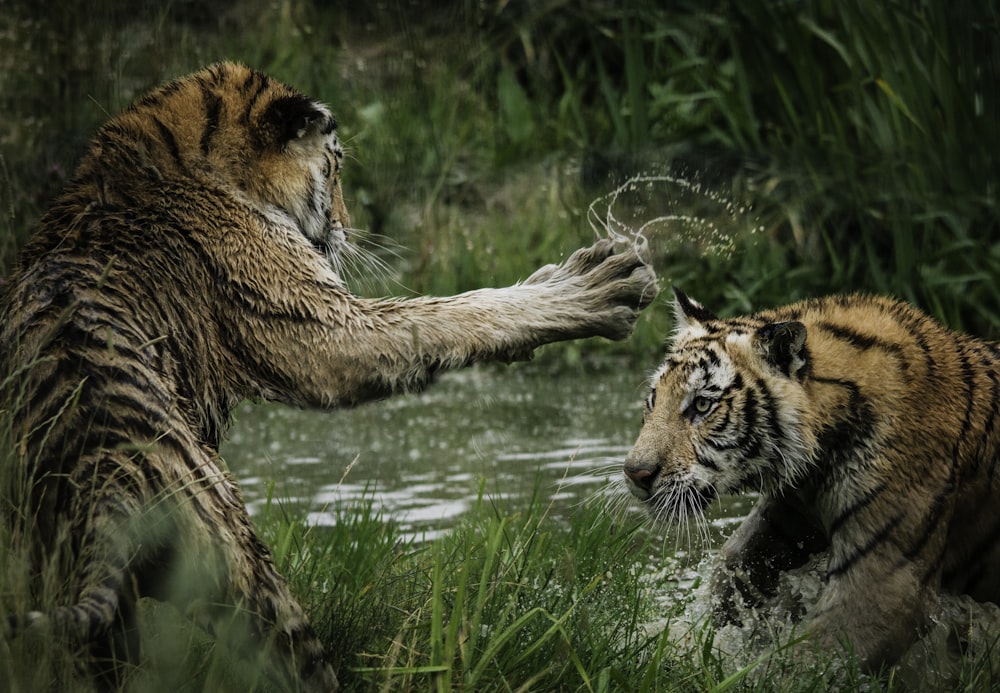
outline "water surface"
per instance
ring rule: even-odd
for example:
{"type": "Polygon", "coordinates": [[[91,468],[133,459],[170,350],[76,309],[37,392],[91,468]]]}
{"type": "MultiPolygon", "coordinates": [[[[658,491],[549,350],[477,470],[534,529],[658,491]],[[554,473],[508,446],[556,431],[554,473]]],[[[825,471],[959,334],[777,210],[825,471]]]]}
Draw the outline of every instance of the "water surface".
{"type": "Polygon", "coordinates": [[[400,396],[355,408],[330,412],[305,411],[278,405],[243,405],[222,452],[239,481],[252,514],[265,502],[272,483],[274,497],[307,513],[310,523],[331,524],[334,505],[367,495],[408,532],[429,537],[446,530],[474,504],[481,489],[489,496],[502,496],[514,510],[537,490],[553,502],[553,515],[568,517],[579,503],[603,491],[610,473],[617,477],[623,457],[638,433],[647,385],[642,372],[546,373],[542,367],[532,364],[525,366],[475,368],[445,374],[424,393],[400,396]]]}

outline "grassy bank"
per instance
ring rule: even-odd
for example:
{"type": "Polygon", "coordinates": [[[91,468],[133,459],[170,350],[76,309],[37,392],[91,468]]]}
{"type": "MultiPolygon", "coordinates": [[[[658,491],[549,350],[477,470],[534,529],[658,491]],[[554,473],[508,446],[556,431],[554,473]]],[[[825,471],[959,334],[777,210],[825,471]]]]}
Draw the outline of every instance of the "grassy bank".
{"type": "MultiPolygon", "coordinates": [[[[773,661],[757,655],[732,656],[704,620],[687,623],[682,617],[685,602],[692,598],[691,585],[678,582],[683,566],[672,557],[673,542],[645,532],[631,520],[612,516],[597,504],[581,507],[570,524],[547,519],[550,501],[539,496],[525,511],[507,512],[502,499],[484,498],[452,532],[427,544],[407,540],[366,501],[338,509],[335,527],[310,527],[272,503],[259,520],[264,534],[330,651],[346,691],[432,690],[437,691],[731,691],[922,690],[896,672],[875,679],[860,674],[851,660],[782,658],[780,647],[773,661]]],[[[145,662],[129,679],[130,691],[269,691],[272,685],[243,660],[234,659],[217,641],[182,618],[174,608],[150,601],[141,606],[145,662]]],[[[49,643],[16,639],[0,650],[0,688],[11,691],[57,690],[88,692],[93,686],[73,670],[78,660],[49,643]]],[[[947,687],[930,684],[934,690],[988,690],[994,683],[987,659],[971,658],[958,667],[947,687]]],[[[9,608],[12,582],[4,584],[4,607],[9,608]]]]}

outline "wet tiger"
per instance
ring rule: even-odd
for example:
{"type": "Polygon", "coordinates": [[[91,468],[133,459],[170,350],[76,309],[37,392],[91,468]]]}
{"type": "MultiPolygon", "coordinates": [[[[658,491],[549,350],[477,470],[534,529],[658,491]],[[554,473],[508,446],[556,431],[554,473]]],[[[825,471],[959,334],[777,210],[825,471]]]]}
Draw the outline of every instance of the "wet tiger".
{"type": "Polygon", "coordinates": [[[436,372],[483,361],[527,359],[543,343],[597,335],[619,340],[630,333],[638,313],[656,296],[655,275],[633,248],[615,249],[609,240],[576,252],[562,264],[545,266],[514,287],[473,291],[452,297],[373,300],[350,294],[338,270],[350,222],[340,186],[343,152],[329,108],[259,71],[223,62],[147,93],[98,130],[69,185],[41,220],[5,285],[0,326],[0,407],[10,422],[12,444],[0,458],[13,489],[4,496],[18,541],[35,548],[36,569],[65,584],[62,606],[9,617],[14,633],[26,628],[90,647],[96,672],[113,685],[122,684],[139,655],[135,600],[145,595],[172,600],[208,626],[236,621],[249,636],[245,649],[263,658],[274,680],[309,691],[334,690],[338,681],[323,648],[249,519],[238,487],[218,455],[234,407],[246,399],[274,400],[305,407],[338,408],[426,386],[436,372]]]}
{"type": "Polygon", "coordinates": [[[1000,345],[948,330],[909,305],[889,298],[856,295],[814,299],[742,317],[722,319],[675,289],[676,333],[665,361],[653,377],[640,435],[623,462],[626,484],[656,520],[675,521],[701,512],[718,495],[756,490],[761,495],[751,513],[722,547],[712,585],[720,623],[736,618],[740,604],[755,605],[775,593],[779,574],[804,564],[810,554],[825,550],[828,559],[823,590],[816,608],[803,625],[813,644],[830,647],[846,638],[863,665],[871,670],[894,663],[920,634],[941,590],[1000,604],[1000,345]]]}

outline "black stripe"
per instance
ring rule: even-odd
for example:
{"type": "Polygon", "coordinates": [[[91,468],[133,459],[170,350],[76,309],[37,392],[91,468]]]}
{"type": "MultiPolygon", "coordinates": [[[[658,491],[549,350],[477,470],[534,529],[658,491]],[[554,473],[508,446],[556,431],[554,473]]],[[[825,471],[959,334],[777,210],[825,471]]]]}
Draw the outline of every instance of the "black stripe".
{"type": "MultiPolygon", "coordinates": [[[[91,428],[87,430],[79,441],[74,447],[74,453],[79,455],[81,459],[99,451],[112,451],[120,447],[132,445],[132,437],[122,432],[112,430],[91,428]]],[[[96,460],[90,460],[79,469],[86,470],[103,464],[103,457],[96,460]]],[[[114,462],[116,468],[118,463],[114,462]]]]}
{"type": "Polygon", "coordinates": [[[884,481],[866,492],[863,497],[855,501],[846,507],[831,523],[828,534],[832,535],[836,533],[850,517],[869,505],[886,490],[887,485],[884,481]]]}
{"type": "Polygon", "coordinates": [[[202,91],[206,114],[206,124],[200,140],[200,147],[203,154],[207,155],[209,152],[211,139],[218,129],[221,109],[223,99],[203,85],[202,91]]]}
{"type": "Polygon", "coordinates": [[[172,157],[180,168],[185,168],[181,155],[179,147],[172,131],[158,118],[154,116],[153,121],[160,133],[161,137],[166,145],[172,157]]]}
{"type": "MultiPolygon", "coordinates": [[[[49,406],[39,411],[47,413],[42,415],[43,420],[50,418],[63,406],[62,399],[80,384],[78,368],[65,368],[65,362],[61,361],[58,368],[52,370],[44,378],[32,380],[30,388],[30,403],[46,402],[49,406]],[[57,387],[65,385],[67,392],[57,391],[57,387]]],[[[34,409],[38,404],[30,406],[34,409]]]]}
{"type": "Polygon", "coordinates": [[[777,401],[764,381],[758,381],[755,391],[763,401],[762,408],[766,415],[768,431],[775,442],[784,443],[784,432],[777,417],[778,405],[777,401]]]}
{"type": "MultiPolygon", "coordinates": [[[[855,451],[866,444],[874,435],[875,420],[874,409],[869,401],[862,393],[857,383],[846,379],[814,377],[814,381],[837,386],[846,389],[849,394],[848,404],[844,407],[845,417],[820,431],[817,442],[823,457],[829,467],[836,467],[855,457],[855,451]]],[[[834,475],[827,475],[827,480],[832,483],[838,481],[834,475]]]]}
{"type": "Polygon", "coordinates": [[[249,90],[255,81],[258,82],[256,89],[253,94],[249,96],[245,110],[241,120],[244,124],[249,123],[252,112],[257,102],[263,93],[267,90],[270,85],[269,78],[264,74],[257,72],[253,72],[244,84],[244,91],[249,90]]]}
{"type": "Polygon", "coordinates": [[[722,434],[727,433],[731,426],[731,421],[734,408],[732,398],[720,402],[719,407],[724,409],[721,415],[717,415],[716,420],[711,427],[709,432],[712,437],[722,434]]]}
{"type": "Polygon", "coordinates": [[[960,355],[962,371],[962,381],[965,387],[966,406],[961,429],[953,445],[952,460],[947,478],[935,497],[924,517],[923,531],[918,539],[907,551],[905,556],[911,560],[918,556],[930,539],[938,531],[944,529],[940,520],[947,506],[946,500],[952,495],[956,487],[961,459],[961,448],[972,425],[972,414],[975,398],[975,373],[966,355],[960,355]]]}
{"type": "Polygon", "coordinates": [[[904,514],[900,513],[895,516],[886,523],[864,544],[855,548],[854,552],[838,565],[832,565],[828,568],[827,577],[829,578],[844,574],[854,567],[862,558],[869,554],[880,544],[884,542],[901,522],[904,514]]]}
{"type": "Polygon", "coordinates": [[[759,456],[761,449],[761,439],[757,433],[760,417],[758,413],[759,403],[756,398],[757,391],[749,387],[746,391],[747,396],[742,410],[743,420],[743,427],[740,443],[746,458],[755,458],[759,456]]]}
{"type": "Polygon", "coordinates": [[[702,357],[699,359],[698,366],[705,370],[707,376],[711,370],[719,368],[721,362],[719,356],[714,350],[707,349],[702,353],[702,357]]]}
{"type": "Polygon", "coordinates": [[[957,465],[959,461],[959,447],[965,440],[969,432],[972,428],[972,416],[976,401],[976,372],[965,353],[961,353],[960,357],[962,373],[962,381],[966,389],[966,407],[961,432],[955,443],[955,464],[957,465]]]}
{"type": "Polygon", "coordinates": [[[162,103],[163,99],[171,96],[181,91],[184,85],[182,78],[168,82],[157,89],[144,95],[136,102],[136,106],[151,108],[157,108],[162,103]]]}
{"type": "Polygon", "coordinates": [[[709,447],[719,452],[738,449],[743,451],[759,449],[759,442],[752,446],[748,444],[753,433],[756,420],[754,404],[752,400],[751,393],[747,392],[747,397],[742,408],[742,419],[734,421],[733,414],[737,409],[734,397],[730,397],[719,405],[726,407],[723,415],[714,422],[709,431],[710,435],[704,442],[709,447]],[[733,441],[729,442],[722,442],[717,439],[723,436],[733,441]],[[739,423],[746,424],[740,428],[739,423]]]}
{"type": "MultiPolygon", "coordinates": [[[[983,363],[986,374],[990,381],[991,390],[985,420],[977,437],[977,443],[968,467],[962,476],[978,477],[981,468],[994,444],[994,435],[1000,402],[1000,382],[990,363],[983,363]]],[[[990,469],[992,479],[993,465],[990,469]]]]}
{"type": "Polygon", "coordinates": [[[208,71],[212,78],[213,82],[217,85],[223,83],[227,74],[227,72],[221,63],[215,63],[208,68],[208,71]]]}
{"type": "Polygon", "coordinates": [[[846,327],[825,321],[817,323],[817,327],[828,332],[837,338],[847,342],[852,346],[863,351],[875,348],[888,352],[899,357],[903,357],[903,350],[899,344],[888,342],[872,336],[864,334],[846,327]]]}
{"type": "MultiPolygon", "coordinates": [[[[710,459],[701,455],[696,452],[696,464],[704,467],[716,472],[720,471],[719,466],[710,459]]],[[[716,447],[709,441],[708,441],[711,446],[716,447]]]]}

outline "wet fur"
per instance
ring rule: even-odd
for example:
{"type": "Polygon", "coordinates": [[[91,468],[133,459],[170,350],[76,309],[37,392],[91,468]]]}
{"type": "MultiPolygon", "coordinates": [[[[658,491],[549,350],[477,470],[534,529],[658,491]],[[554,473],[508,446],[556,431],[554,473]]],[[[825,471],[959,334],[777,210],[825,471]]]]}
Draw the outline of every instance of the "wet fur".
{"type": "Polygon", "coordinates": [[[171,599],[208,627],[236,620],[247,635],[247,654],[263,657],[276,680],[311,691],[332,690],[338,683],[322,646],[252,525],[237,487],[218,455],[234,406],[249,398],[332,409],[425,387],[438,371],[483,361],[529,359],[533,349],[548,342],[597,335],[619,340],[630,333],[637,315],[656,295],[655,276],[632,249],[617,253],[607,240],[537,272],[519,285],[443,298],[374,301],[349,294],[334,268],[350,224],[340,186],[341,148],[329,109],[260,72],[226,62],[168,84],[146,95],[99,130],[70,184],[41,221],[5,286],[0,341],[1,402],[12,418],[14,451],[3,458],[15,483],[9,509],[19,541],[33,548],[37,571],[52,570],[66,584],[63,607],[10,617],[11,630],[41,629],[91,650],[97,672],[116,685],[139,654],[134,605],[142,595],[171,599]]]}
{"type": "Polygon", "coordinates": [[[847,641],[868,669],[894,663],[927,626],[927,614],[941,591],[1000,603],[1000,346],[948,330],[905,303],[882,297],[848,296],[815,299],[743,317],[719,319],[680,292],[676,294],[677,331],[665,362],[654,377],[641,433],[624,461],[627,484],[654,517],[667,518],[699,511],[719,494],[756,490],[762,494],[753,511],[722,548],[713,584],[720,623],[733,620],[744,605],[752,607],[775,593],[780,572],[802,565],[812,552],[828,552],[825,587],[815,613],[805,625],[813,643],[826,647],[847,641]]]}

